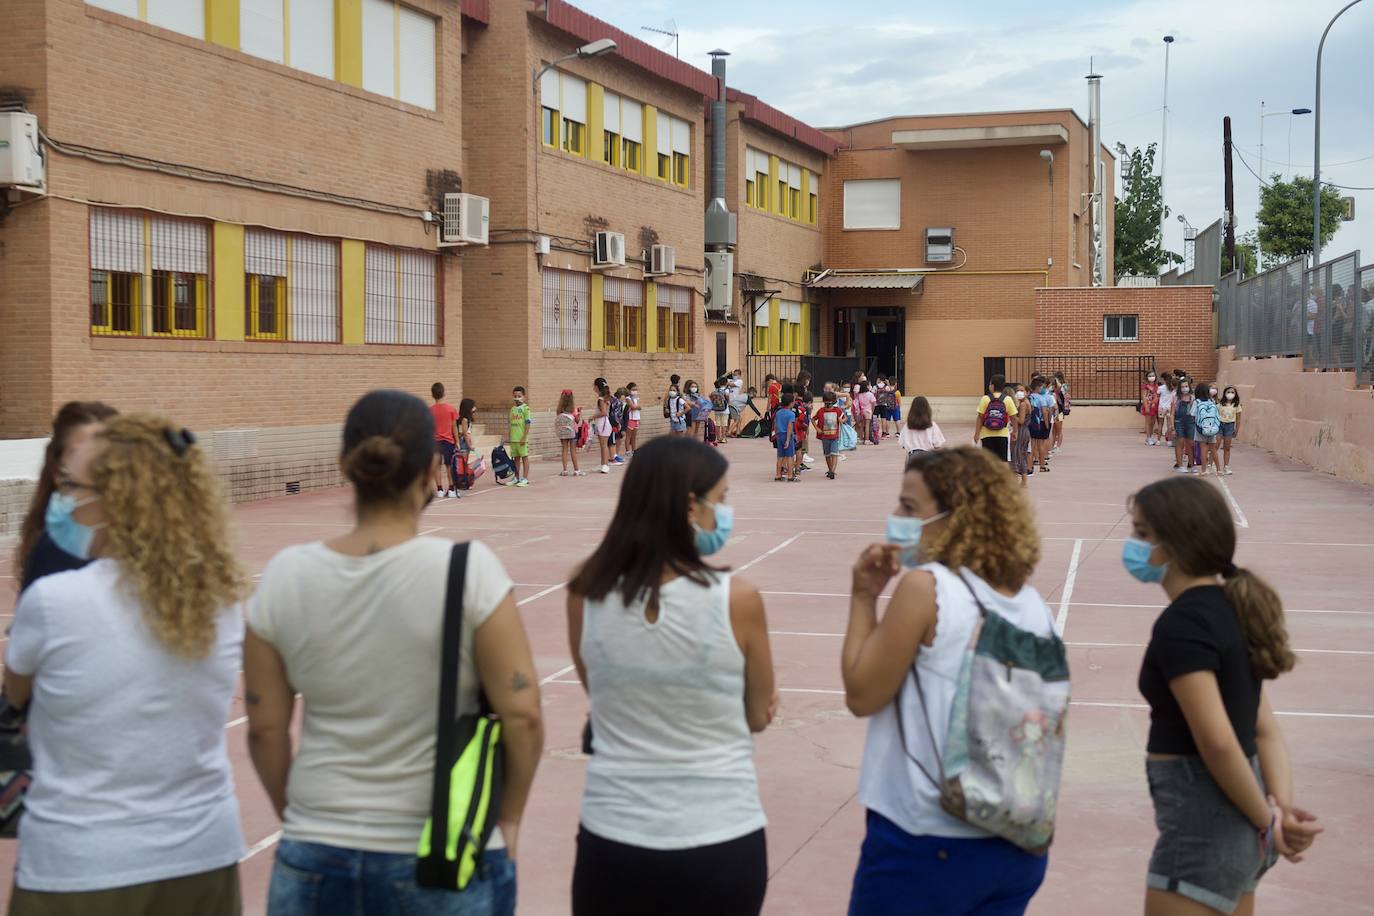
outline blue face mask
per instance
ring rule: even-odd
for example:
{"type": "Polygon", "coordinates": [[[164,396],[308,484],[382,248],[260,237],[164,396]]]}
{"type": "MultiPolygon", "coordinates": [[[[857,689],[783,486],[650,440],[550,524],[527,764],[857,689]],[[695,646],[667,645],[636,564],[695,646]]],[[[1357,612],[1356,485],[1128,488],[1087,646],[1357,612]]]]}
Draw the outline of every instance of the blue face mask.
{"type": "Polygon", "coordinates": [[[902,547],[901,562],[904,567],[913,568],[920,564],[920,542],[923,529],[926,524],[948,516],[950,512],[941,512],[927,519],[909,516],[888,516],[886,538],[889,543],[902,547]]]}
{"type": "Polygon", "coordinates": [[[1162,581],[1167,569],[1167,564],[1155,565],[1149,562],[1149,558],[1156,546],[1143,540],[1133,538],[1125,541],[1122,554],[1124,568],[1137,580],[1144,583],[1156,583],[1162,581]]]}
{"type": "Polygon", "coordinates": [[[695,544],[700,555],[704,557],[715,553],[724,547],[732,531],[733,523],[733,507],[723,504],[713,504],[702,498],[701,503],[711,508],[715,519],[715,529],[708,531],[694,525],[695,529],[695,544]]]}
{"type": "Polygon", "coordinates": [[[78,508],[96,500],[89,499],[78,503],[72,496],[56,491],[51,494],[45,513],[45,531],[58,548],[71,555],[83,560],[91,559],[90,549],[97,529],[104,526],[88,526],[76,520],[73,513],[78,508]]]}

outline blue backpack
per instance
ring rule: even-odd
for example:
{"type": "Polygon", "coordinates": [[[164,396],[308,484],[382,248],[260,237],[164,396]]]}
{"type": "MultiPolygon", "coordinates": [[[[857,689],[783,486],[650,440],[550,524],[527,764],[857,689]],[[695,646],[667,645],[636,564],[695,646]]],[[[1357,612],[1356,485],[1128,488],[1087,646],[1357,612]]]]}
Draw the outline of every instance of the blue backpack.
{"type": "Polygon", "coordinates": [[[491,455],[491,465],[493,472],[498,480],[503,480],[510,476],[514,471],[513,463],[504,447],[504,443],[493,448],[491,455]]]}
{"type": "Polygon", "coordinates": [[[1194,402],[1196,424],[1198,433],[1204,436],[1214,436],[1220,433],[1221,424],[1216,403],[1210,400],[1199,400],[1194,402]]]}

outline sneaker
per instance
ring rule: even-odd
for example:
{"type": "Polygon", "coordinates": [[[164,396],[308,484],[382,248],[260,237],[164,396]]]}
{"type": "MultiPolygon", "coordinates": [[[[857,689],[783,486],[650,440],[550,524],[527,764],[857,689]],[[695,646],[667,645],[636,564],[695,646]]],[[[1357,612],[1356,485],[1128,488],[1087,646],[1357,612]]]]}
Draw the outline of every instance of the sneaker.
{"type": "Polygon", "coordinates": [[[514,487],[517,481],[517,478],[510,478],[503,481],[499,481],[500,485],[510,487],[514,487]]]}
{"type": "Polygon", "coordinates": [[[802,463],[808,466],[814,464],[815,459],[808,454],[802,456],[802,463]]]}
{"type": "Polygon", "coordinates": [[[1146,440],[1146,446],[1153,446],[1156,444],[1156,440],[1152,437],[1146,440]]]}
{"type": "Polygon", "coordinates": [[[1224,476],[1230,476],[1234,473],[1232,471],[1228,465],[1223,472],[1224,476]]]}
{"type": "Polygon", "coordinates": [[[522,478],[516,482],[515,486],[520,487],[528,487],[530,484],[530,480],[522,478]]]}
{"type": "Polygon", "coordinates": [[[446,498],[455,498],[459,495],[456,490],[452,488],[447,491],[446,498]]]}
{"type": "Polygon", "coordinates": [[[566,477],[573,476],[573,472],[566,470],[562,470],[559,475],[561,477],[566,477]]]}
{"type": "Polygon", "coordinates": [[[579,469],[572,472],[570,476],[577,477],[583,477],[587,476],[587,472],[583,470],[579,469]]]}
{"type": "Polygon", "coordinates": [[[836,474],[832,471],[827,471],[826,475],[827,479],[833,480],[836,479],[836,474]]]}
{"type": "Polygon", "coordinates": [[[847,455],[846,455],[842,453],[839,456],[839,460],[842,462],[847,460],[847,455]]]}
{"type": "Polygon", "coordinates": [[[599,473],[604,474],[609,474],[610,470],[609,465],[603,464],[598,469],[599,473]]]}
{"type": "Polygon", "coordinates": [[[1188,473],[1189,469],[1183,466],[1176,466],[1173,468],[1174,472],[1183,473],[1188,473]]]}
{"type": "Polygon", "coordinates": [[[617,455],[613,457],[610,463],[612,464],[623,465],[625,462],[624,456],[617,455]]]}

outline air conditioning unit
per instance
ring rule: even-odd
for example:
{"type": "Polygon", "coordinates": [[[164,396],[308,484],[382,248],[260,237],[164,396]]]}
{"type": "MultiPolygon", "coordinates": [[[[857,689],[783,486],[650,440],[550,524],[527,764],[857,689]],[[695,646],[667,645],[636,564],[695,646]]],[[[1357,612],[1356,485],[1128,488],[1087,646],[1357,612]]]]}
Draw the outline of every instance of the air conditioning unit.
{"type": "Polygon", "coordinates": [[[671,275],[675,273],[675,247],[664,245],[653,245],[650,250],[647,274],[657,276],[671,275]]]}
{"type": "Polygon", "coordinates": [[[467,245],[488,245],[490,199],[467,193],[445,193],[440,230],[439,247],[451,247],[467,245]]]}
{"type": "Polygon", "coordinates": [[[734,270],[733,254],[727,251],[706,251],[705,256],[705,271],[703,293],[705,310],[729,316],[733,292],[734,270]]]}
{"type": "Polygon", "coordinates": [[[609,231],[598,231],[595,236],[593,259],[593,267],[600,268],[625,267],[625,242],[623,234],[609,231]]]}
{"type": "Polygon", "coordinates": [[[44,161],[41,152],[38,121],[35,115],[24,111],[0,111],[0,188],[15,188],[27,191],[42,191],[45,182],[44,161]]]}

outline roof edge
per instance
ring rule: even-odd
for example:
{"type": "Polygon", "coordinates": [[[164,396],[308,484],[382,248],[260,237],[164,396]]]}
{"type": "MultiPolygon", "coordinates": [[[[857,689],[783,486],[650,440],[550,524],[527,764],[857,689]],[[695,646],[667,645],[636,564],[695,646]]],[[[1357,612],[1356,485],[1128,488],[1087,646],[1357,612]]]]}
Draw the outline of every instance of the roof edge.
{"type": "Polygon", "coordinates": [[[743,107],[742,115],[745,119],[771,130],[790,140],[797,142],[820,153],[827,158],[833,157],[840,146],[841,142],[810,125],[777,109],[753,95],[727,86],[727,101],[738,101],[743,107]]]}

